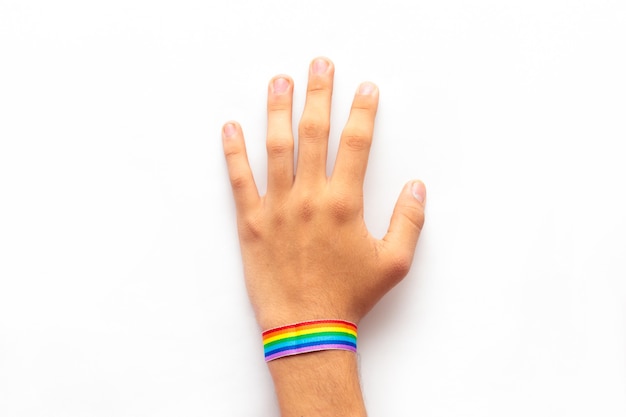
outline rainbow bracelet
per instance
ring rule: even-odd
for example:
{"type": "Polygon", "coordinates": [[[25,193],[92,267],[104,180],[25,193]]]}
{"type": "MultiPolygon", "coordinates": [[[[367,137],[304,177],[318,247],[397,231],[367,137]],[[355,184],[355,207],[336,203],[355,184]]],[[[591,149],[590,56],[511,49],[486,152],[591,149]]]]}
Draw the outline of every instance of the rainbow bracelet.
{"type": "Polygon", "coordinates": [[[313,320],[266,330],[262,332],[265,358],[266,362],[286,356],[310,352],[335,349],[356,352],[357,332],[357,326],[353,323],[341,320],[313,320]]]}

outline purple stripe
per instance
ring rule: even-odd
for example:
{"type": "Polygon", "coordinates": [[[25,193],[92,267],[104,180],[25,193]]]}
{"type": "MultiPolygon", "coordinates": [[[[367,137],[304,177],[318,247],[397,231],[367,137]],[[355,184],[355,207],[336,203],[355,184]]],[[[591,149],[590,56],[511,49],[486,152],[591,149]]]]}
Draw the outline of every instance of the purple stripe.
{"type": "Polygon", "coordinates": [[[352,346],[347,345],[343,344],[325,344],[323,345],[319,345],[297,348],[287,350],[276,353],[265,357],[266,362],[276,359],[281,357],[294,355],[311,352],[326,350],[345,350],[349,351],[356,352],[356,348],[352,346]]]}

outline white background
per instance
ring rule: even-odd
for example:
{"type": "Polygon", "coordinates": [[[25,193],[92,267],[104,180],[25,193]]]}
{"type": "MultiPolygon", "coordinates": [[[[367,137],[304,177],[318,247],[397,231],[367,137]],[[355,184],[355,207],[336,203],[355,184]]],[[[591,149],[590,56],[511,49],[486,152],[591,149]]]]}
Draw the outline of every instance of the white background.
{"type": "Polygon", "coordinates": [[[258,186],[265,189],[264,131],[266,83],[275,73],[290,73],[296,82],[296,116],[302,110],[308,62],[317,55],[330,56],[337,68],[330,161],[354,91],[361,80],[376,81],[382,93],[366,186],[366,219],[372,233],[381,237],[402,184],[415,177],[425,180],[428,190],[427,220],[411,274],[362,321],[359,345],[363,388],[370,416],[626,416],[626,150],[626,4],[623,0],[241,1],[46,1],[0,0],[0,416],[278,416],[272,385],[261,355],[260,337],[243,286],[233,206],[221,151],[220,128],[229,118],[242,122],[258,186]]]}

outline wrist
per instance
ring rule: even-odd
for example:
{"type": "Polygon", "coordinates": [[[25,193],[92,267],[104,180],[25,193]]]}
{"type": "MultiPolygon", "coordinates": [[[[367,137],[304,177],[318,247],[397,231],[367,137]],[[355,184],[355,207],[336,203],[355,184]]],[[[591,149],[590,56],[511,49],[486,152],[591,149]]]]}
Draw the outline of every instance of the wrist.
{"type": "Polygon", "coordinates": [[[288,306],[281,304],[274,308],[269,308],[265,305],[263,309],[255,308],[257,321],[262,332],[279,327],[296,323],[318,320],[325,320],[329,319],[344,320],[358,325],[361,317],[360,315],[350,311],[348,308],[330,307],[320,307],[319,305],[314,307],[309,307],[305,305],[288,306]]]}
{"type": "Polygon", "coordinates": [[[270,361],[284,357],[326,350],[346,350],[356,353],[357,343],[357,326],[353,323],[341,320],[327,319],[301,322],[275,328],[263,332],[263,340],[265,360],[270,361]]]}
{"type": "Polygon", "coordinates": [[[280,358],[267,364],[273,379],[281,411],[281,416],[286,417],[306,415],[311,416],[361,417],[366,415],[358,376],[357,357],[353,352],[337,350],[327,350],[280,358]]]}

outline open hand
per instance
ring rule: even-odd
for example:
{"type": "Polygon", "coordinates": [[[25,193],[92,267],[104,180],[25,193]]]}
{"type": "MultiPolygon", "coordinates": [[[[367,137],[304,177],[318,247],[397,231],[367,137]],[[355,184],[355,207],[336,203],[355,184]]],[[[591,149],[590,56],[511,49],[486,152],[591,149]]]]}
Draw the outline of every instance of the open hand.
{"type": "Polygon", "coordinates": [[[265,196],[259,196],[247,158],[242,130],[236,122],[228,122],[223,129],[223,145],[237,210],[238,228],[247,288],[258,322],[262,329],[313,319],[342,319],[357,323],[374,305],[386,293],[408,273],[418,238],[424,222],[425,187],[420,181],[411,181],[403,188],[395,207],[387,234],[380,240],[371,236],[366,227],[363,215],[363,183],[367,165],[379,95],[378,87],[368,82],[360,85],[354,98],[349,118],[341,136],[336,162],[331,176],[327,178],[326,169],[334,64],[326,58],[317,58],[310,65],[305,107],[298,128],[297,168],[294,176],[294,141],[292,126],[293,81],[286,75],[275,76],[269,83],[267,108],[268,114],[267,144],[268,166],[268,188],[265,196]]]}

